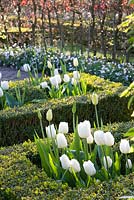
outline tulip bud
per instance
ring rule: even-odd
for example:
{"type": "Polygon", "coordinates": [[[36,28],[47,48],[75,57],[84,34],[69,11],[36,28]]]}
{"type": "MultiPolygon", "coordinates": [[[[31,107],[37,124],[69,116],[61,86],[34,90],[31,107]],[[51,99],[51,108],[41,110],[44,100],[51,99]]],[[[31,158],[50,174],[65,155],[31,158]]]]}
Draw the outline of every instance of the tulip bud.
{"type": "Polygon", "coordinates": [[[48,85],[46,81],[42,82],[41,81],[40,85],[42,89],[47,88],[48,88],[48,85]]]}
{"type": "Polygon", "coordinates": [[[46,118],[49,122],[52,121],[53,115],[52,116],[52,111],[53,110],[49,109],[46,114],[46,118]]]}
{"type": "Polygon", "coordinates": [[[39,109],[38,108],[37,114],[40,121],[42,119],[42,115],[39,109]]]}
{"type": "Polygon", "coordinates": [[[69,159],[67,155],[63,154],[60,158],[61,164],[63,169],[68,170],[69,169],[71,164],[69,159]]]}
{"type": "Polygon", "coordinates": [[[104,135],[105,145],[110,146],[114,145],[114,138],[112,134],[110,133],[112,132],[108,132],[104,133],[104,135]]]}
{"type": "Polygon", "coordinates": [[[57,135],[57,144],[58,148],[66,148],[67,146],[67,141],[64,135],[65,134],[59,133],[57,135]]]}
{"type": "Polygon", "coordinates": [[[78,60],[79,59],[75,58],[73,60],[73,64],[76,68],[78,65],[78,60]]]}
{"type": "Polygon", "coordinates": [[[128,152],[129,154],[130,148],[129,141],[125,139],[121,139],[120,145],[120,149],[121,153],[127,154],[128,152]]]}
{"type": "Polygon", "coordinates": [[[1,81],[1,86],[3,90],[8,90],[9,89],[9,85],[8,81],[1,81]]]}
{"type": "Polygon", "coordinates": [[[1,87],[0,89],[0,97],[4,96],[3,95],[3,91],[1,87]]]}
{"type": "Polygon", "coordinates": [[[24,64],[23,66],[23,70],[26,72],[31,71],[31,68],[29,64],[24,64]]]}
{"type": "Polygon", "coordinates": [[[89,160],[87,162],[86,160],[83,164],[84,169],[86,174],[90,176],[92,176],[96,174],[96,170],[93,163],[89,160]]]}
{"type": "Polygon", "coordinates": [[[50,61],[47,61],[47,65],[49,69],[52,69],[52,65],[50,61]]]}
{"type": "Polygon", "coordinates": [[[88,138],[91,133],[91,126],[89,121],[85,120],[84,122],[80,122],[78,125],[78,131],[79,137],[84,138],[88,138]]]}
{"type": "Polygon", "coordinates": [[[64,81],[66,83],[68,83],[70,80],[70,76],[69,78],[68,74],[64,74],[63,82],[64,81]]]}
{"type": "Polygon", "coordinates": [[[76,172],[80,172],[81,168],[80,170],[80,165],[78,161],[75,159],[71,159],[70,163],[70,167],[69,170],[72,174],[73,170],[76,174],[76,172]]]}
{"type": "Polygon", "coordinates": [[[96,144],[99,145],[104,145],[105,143],[104,136],[104,132],[100,130],[98,130],[94,132],[94,139],[96,144]]]}
{"type": "Polygon", "coordinates": [[[48,138],[55,138],[56,136],[56,130],[53,123],[51,126],[50,124],[47,128],[46,126],[46,133],[48,138]]]}
{"type": "Polygon", "coordinates": [[[19,69],[17,73],[17,78],[20,78],[21,76],[21,71],[19,69]]]}
{"type": "Polygon", "coordinates": [[[54,69],[54,75],[59,75],[58,69],[54,69]]]}
{"type": "Polygon", "coordinates": [[[88,144],[92,144],[93,142],[93,138],[92,134],[89,134],[88,139],[87,137],[87,142],[88,144]]]}
{"type": "Polygon", "coordinates": [[[68,133],[69,128],[68,127],[68,123],[66,122],[60,122],[58,132],[61,133],[65,134],[68,133]]]}
{"type": "Polygon", "coordinates": [[[132,112],[131,117],[134,117],[134,110],[133,113],[132,112]]]}
{"type": "Polygon", "coordinates": [[[93,104],[93,105],[97,105],[98,103],[98,95],[95,93],[94,92],[91,96],[91,100],[93,104]]]}
{"type": "Polygon", "coordinates": [[[107,164],[109,169],[112,165],[112,159],[108,156],[104,157],[103,160],[105,169],[107,169],[107,164]]]}
{"type": "Polygon", "coordinates": [[[127,159],[126,164],[126,168],[127,168],[131,169],[132,167],[132,161],[129,159],[127,159]]]}
{"type": "Polygon", "coordinates": [[[73,78],[77,80],[81,79],[80,78],[80,75],[78,71],[73,71],[73,78]]]}

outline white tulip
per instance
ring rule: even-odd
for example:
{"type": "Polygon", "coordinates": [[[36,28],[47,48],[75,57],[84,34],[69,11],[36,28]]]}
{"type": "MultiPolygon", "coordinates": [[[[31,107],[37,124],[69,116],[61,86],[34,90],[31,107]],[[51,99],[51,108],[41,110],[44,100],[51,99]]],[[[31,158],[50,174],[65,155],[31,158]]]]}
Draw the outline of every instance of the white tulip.
{"type": "Polygon", "coordinates": [[[57,75],[55,75],[55,77],[57,80],[58,84],[60,84],[62,82],[61,77],[59,74],[57,75]]]}
{"type": "Polygon", "coordinates": [[[127,168],[131,169],[132,167],[132,161],[129,159],[127,159],[126,164],[126,168],[127,168]]]}
{"type": "Polygon", "coordinates": [[[98,130],[94,132],[94,139],[96,144],[99,145],[104,145],[105,143],[104,136],[104,132],[100,130],[98,130]]]}
{"type": "Polygon", "coordinates": [[[47,61],[47,65],[50,70],[52,67],[52,65],[50,61],[47,61]]]}
{"type": "Polygon", "coordinates": [[[88,139],[87,137],[87,142],[88,144],[92,144],[93,142],[93,138],[92,134],[89,134],[88,139]]]}
{"type": "Polygon", "coordinates": [[[1,87],[0,89],[0,97],[4,96],[3,95],[3,91],[1,87]]]}
{"type": "Polygon", "coordinates": [[[1,88],[4,90],[8,90],[9,89],[9,85],[8,81],[1,81],[1,88]]]}
{"type": "Polygon", "coordinates": [[[68,170],[70,167],[71,163],[67,155],[63,154],[60,158],[61,164],[63,169],[68,170]]]}
{"type": "Polygon", "coordinates": [[[79,59],[75,58],[73,60],[73,64],[76,68],[78,65],[78,60],[79,59]]]}
{"type": "Polygon", "coordinates": [[[73,170],[76,174],[76,172],[80,172],[81,169],[80,166],[79,162],[75,159],[71,159],[70,162],[70,166],[69,170],[72,174],[73,170]]]}
{"type": "Polygon", "coordinates": [[[78,131],[79,137],[84,138],[88,138],[91,133],[91,126],[89,121],[85,120],[84,122],[80,122],[78,125],[78,131]]]}
{"type": "Polygon", "coordinates": [[[56,77],[54,76],[55,77],[50,77],[50,80],[51,84],[57,88],[58,88],[58,81],[56,77]]]}
{"type": "Polygon", "coordinates": [[[105,169],[107,169],[107,164],[109,169],[112,165],[112,159],[108,156],[104,157],[103,160],[105,169]],[[107,163],[106,161],[107,159],[107,163]]]}
{"type": "Polygon", "coordinates": [[[74,79],[79,80],[80,78],[80,73],[77,71],[73,71],[73,77],[74,79]]]}
{"type": "Polygon", "coordinates": [[[70,78],[68,74],[64,74],[63,82],[64,81],[66,83],[68,83],[70,80],[70,78]]]}
{"type": "Polygon", "coordinates": [[[121,139],[120,145],[120,149],[121,153],[127,154],[128,152],[129,154],[130,149],[130,145],[128,140],[124,139],[121,139]]]}
{"type": "Polygon", "coordinates": [[[66,148],[67,146],[67,141],[64,135],[65,134],[59,133],[57,135],[57,144],[58,148],[66,148]]]}
{"type": "Polygon", "coordinates": [[[91,96],[91,100],[93,104],[93,105],[97,105],[98,103],[98,95],[95,93],[94,92],[91,96]]]}
{"type": "Polygon", "coordinates": [[[52,121],[52,116],[53,118],[52,112],[52,111],[53,110],[49,109],[46,114],[46,118],[49,122],[52,121]]]}
{"type": "Polygon", "coordinates": [[[92,176],[96,174],[96,170],[93,163],[89,160],[87,162],[86,160],[83,164],[84,169],[86,174],[90,176],[92,176]]]}
{"type": "Polygon", "coordinates": [[[73,78],[71,80],[71,84],[74,85],[78,84],[77,83],[77,80],[73,78]]]}
{"type": "Polygon", "coordinates": [[[24,64],[23,66],[23,70],[26,72],[31,71],[31,68],[29,64],[24,64]]]}
{"type": "Polygon", "coordinates": [[[108,132],[104,133],[104,135],[105,145],[109,146],[113,146],[114,144],[114,138],[112,134],[110,133],[112,132],[108,132]]]}
{"type": "Polygon", "coordinates": [[[48,85],[46,81],[42,82],[41,81],[40,85],[42,89],[47,88],[48,88],[48,85]]]}
{"type": "Polygon", "coordinates": [[[69,129],[68,124],[67,122],[60,122],[58,132],[60,133],[64,133],[64,134],[68,133],[69,129]]]}
{"type": "Polygon", "coordinates": [[[54,75],[59,75],[58,69],[54,69],[54,75]]]}
{"type": "Polygon", "coordinates": [[[46,133],[48,138],[55,138],[56,136],[56,130],[53,123],[51,126],[50,124],[47,128],[46,126],[46,133]]]}

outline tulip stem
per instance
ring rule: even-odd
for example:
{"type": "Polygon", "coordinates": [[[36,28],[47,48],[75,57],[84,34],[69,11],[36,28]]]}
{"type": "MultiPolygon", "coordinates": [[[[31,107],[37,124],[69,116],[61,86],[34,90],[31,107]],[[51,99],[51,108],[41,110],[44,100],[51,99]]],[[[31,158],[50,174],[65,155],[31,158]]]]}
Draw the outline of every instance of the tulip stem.
{"type": "MultiPolygon", "coordinates": [[[[105,151],[104,147],[102,145],[102,150],[105,158],[106,164],[106,168],[108,169],[106,169],[108,173],[108,178],[110,179],[109,169],[107,157],[105,151]]],[[[103,164],[104,164],[104,163],[103,162],[103,164]]]]}
{"type": "Polygon", "coordinates": [[[41,117],[39,120],[40,120],[40,125],[42,134],[43,140],[45,138],[43,126],[41,117]]]}
{"type": "Polygon", "coordinates": [[[85,137],[83,140],[84,149],[85,153],[85,159],[88,160],[88,145],[85,137]]]}
{"type": "Polygon", "coordinates": [[[96,116],[97,126],[99,129],[99,122],[98,115],[97,106],[95,104],[95,112],[96,116]]]}
{"type": "Polygon", "coordinates": [[[127,154],[125,155],[126,159],[126,176],[127,174],[127,167],[129,171],[129,166],[127,154]]]}

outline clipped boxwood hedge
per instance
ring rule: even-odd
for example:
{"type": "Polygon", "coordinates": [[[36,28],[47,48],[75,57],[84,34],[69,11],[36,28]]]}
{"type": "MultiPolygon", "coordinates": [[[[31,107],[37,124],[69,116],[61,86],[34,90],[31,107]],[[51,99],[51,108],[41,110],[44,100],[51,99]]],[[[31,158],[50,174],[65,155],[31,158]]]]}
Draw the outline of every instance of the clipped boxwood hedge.
{"type": "MultiPolygon", "coordinates": [[[[71,188],[66,184],[61,184],[60,182],[52,180],[51,178],[48,178],[44,171],[37,167],[36,165],[32,164],[27,155],[32,152],[33,154],[37,153],[36,145],[30,141],[19,145],[15,145],[11,147],[5,148],[5,147],[0,149],[0,161],[1,165],[0,170],[0,194],[1,200],[42,200],[46,199],[47,200],[51,199],[60,200],[83,199],[92,200],[103,200],[108,199],[113,200],[117,199],[122,196],[130,196],[134,197],[134,186],[133,182],[134,172],[126,176],[121,176],[113,180],[110,180],[107,182],[96,183],[96,185],[93,185],[88,188],[71,188]]],[[[108,131],[110,127],[113,134],[118,134],[116,133],[122,134],[128,130],[133,124],[133,122],[126,123],[122,123],[109,125],[103,129],[108,131]]]]}
{"type": "MultiPolygon", "coordinates": [[[[35,129],[39,134],[40,130],[39,120],[37,116],[37,110],[40,109],[42,113],[43,119],[43,124],[44,128],[49,124],[46,120],[46,113],[49,108],[52,108],[54,117],[52,122],[58,125],[60,121],[65,121],[69,122],[70,132],[72,131],[72,106],[74,101],[78,102],[77,103],[77,113],[80,121],[87,119],[89,119],[93,125],[95,118],[94,106],[91,104],[90,93],[84,96],[68,97],[60,99],[54,99],[48,100],[44,99],[44,103],[38,103],[32,104],[28,103],[21,107],[0,111],[0,145],[4,146],[5,145],[11,145],[15,143],[19,143],[29,139],[33,140],[33,136],[35,129]]],[[[98,92],[100,101],[99,99],[98,111],[100,118],[102,118],[104,124],[122,121],[128,121],[132,118],[130,116],[133,110],[127,110],[127,103],[129,98],[124,97],[122,98],[119,97],[120,92],[124,89],[120,83],[116,83],[93,76],[87,74],[83,74],[83,79],[88,83],[88,87],[92,88],[98,92]]]]}

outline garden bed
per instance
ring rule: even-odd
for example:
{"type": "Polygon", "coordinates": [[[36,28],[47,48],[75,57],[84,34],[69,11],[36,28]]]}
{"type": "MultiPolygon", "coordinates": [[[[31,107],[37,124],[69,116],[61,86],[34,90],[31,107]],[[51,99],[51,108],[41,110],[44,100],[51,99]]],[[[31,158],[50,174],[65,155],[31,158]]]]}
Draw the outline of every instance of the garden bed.
{"type": "MultiPolygon", "coordinates": [[[[88,188],[71,188],[65,184],[61,184],[61,182],[48,178],[44,171],[43,171],[31,162],[28,158],[29,153],[33,153],[34,156],[37,152],[35,144],[29,141],[19,145],[15,145],[11,147],[6,148],[4,147],[0,149],[0,160],[1,164],[0,173],[1,173],[0,180],[0,195],[2,200],[34,200],[55,199],[60,200],[81,199],[98,200],[109,199],[113,200],[125,195],[125,196],[129,196],[134,197],[134,188],[133,179],[134,173],[129,173],[131,174],[125,176],[121,176],[113,180],[110,180],[106,182],[97,182],[93,185],[88,188]]],[[[129,128],[133,126],[133,122],[129,122],[123,123],[109,125],[103,129],[107,132],[111,127],[111,131],[115,137],[118,142],[119,138],[123,136],[122,134],[126,132],[129,128]]]]}

